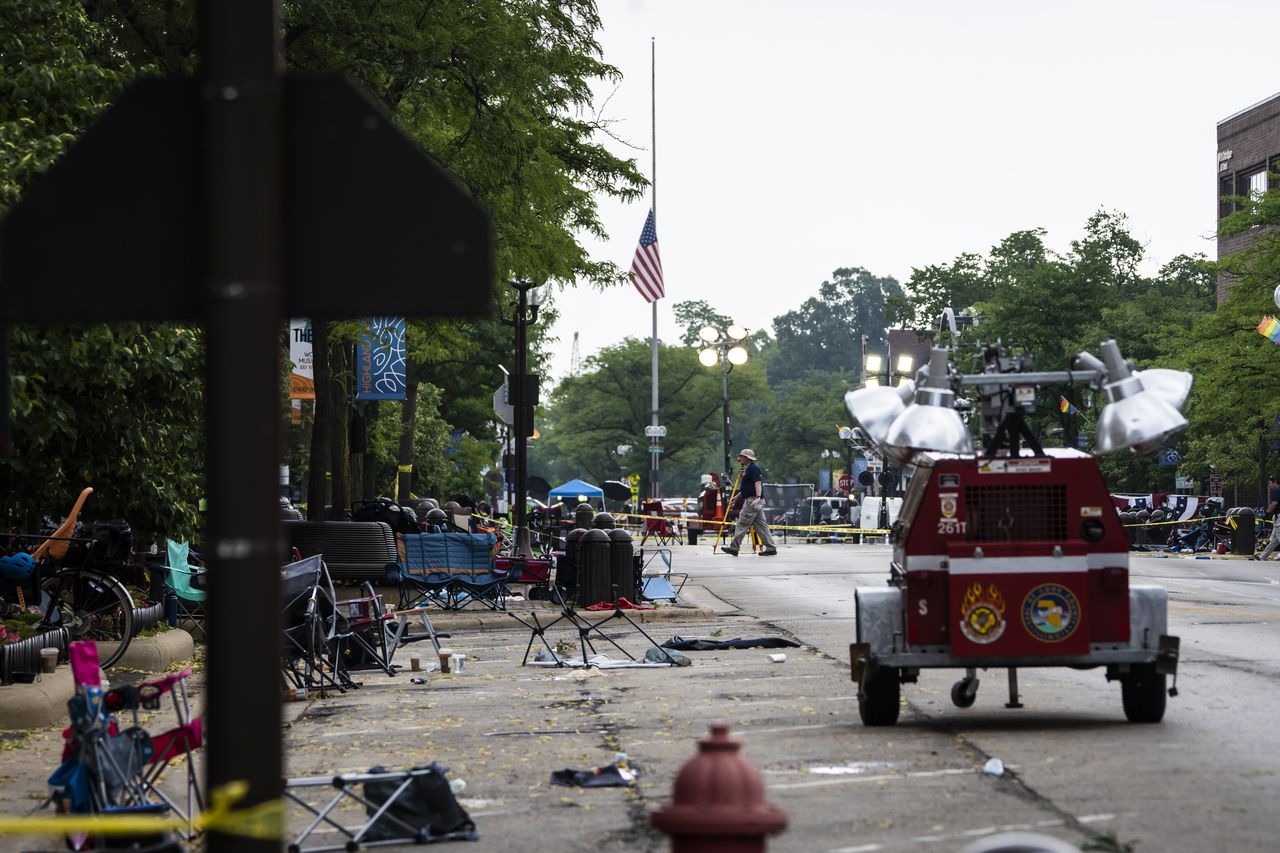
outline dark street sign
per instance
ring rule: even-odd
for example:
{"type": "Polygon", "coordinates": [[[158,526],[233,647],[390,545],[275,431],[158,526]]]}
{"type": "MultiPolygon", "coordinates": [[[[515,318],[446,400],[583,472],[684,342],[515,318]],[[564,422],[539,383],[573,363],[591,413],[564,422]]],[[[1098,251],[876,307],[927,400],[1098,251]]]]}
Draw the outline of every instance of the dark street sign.
{"type": "MultiPolygon", "coordinates": [[[[289,317],[356,318],[386,313],[408,316],[492,316],[494,269],[489,215],[452,176],[399,130],[383,111],[341,76],[284,77],[282,99],[283,310],[289,317]]],[[[28,191],[5,219],[0,234],[0,278],[7,294],[0,309],[6,322],[87,322],[124,320],[191,320],[199,317],[207,298],[204,196],[201,159],[201,100],[194,80],[149,79],[136,82],[28,191]]]]}

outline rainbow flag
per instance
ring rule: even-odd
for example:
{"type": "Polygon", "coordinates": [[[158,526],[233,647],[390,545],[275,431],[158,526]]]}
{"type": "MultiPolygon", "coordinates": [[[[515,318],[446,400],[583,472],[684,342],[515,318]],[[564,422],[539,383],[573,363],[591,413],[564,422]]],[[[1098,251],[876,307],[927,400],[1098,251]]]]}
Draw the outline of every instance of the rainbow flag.
{"type": "Polygon", "coordinates": [[[1060,405],[1059,403],[1060,412],[1067,414],[1078,414],[1078,409],[1067,400],[1064,396],[1060,396],[1060,405]]]}
{"type": "Polygon", "coordinates": [[[1261,321],[1256,328],[1259,333],[1268,338],[1274,343],[1280,344],[1280,322],[1275,318],[1265,314],[1261,321]]]}

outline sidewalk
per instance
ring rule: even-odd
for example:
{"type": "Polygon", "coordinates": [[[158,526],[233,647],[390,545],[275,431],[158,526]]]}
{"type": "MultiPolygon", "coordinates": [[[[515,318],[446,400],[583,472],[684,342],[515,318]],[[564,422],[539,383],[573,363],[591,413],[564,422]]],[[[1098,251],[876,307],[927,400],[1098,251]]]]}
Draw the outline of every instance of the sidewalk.
{"type": "MultiPolygon", "coordinates": [[[[459,674],[425,673],[426,685],[410,683],[409,655],[432,659],[432,646],[425,641],[400,649],[395,660],[406,668],[394,678],[378,672],[361,672],[362,689],[283,705],[286,774],[300,776],[361,772],[378,765],[397,770],[439,761],[467,785],[459,797],[476,822],[481,841],[466,850],[576,851],[665,850],[668,842],[648,828],[648,812],[669,797],[674,777],[713,722],[726,722],[754,761],[822,763],[830,738],[792,737],[791,731],[830,727],[842,739],[853,737],[853,692],[845,664],[805,648],[687,652],[694,665],[682,668],[575,670],[520,666],[531,633],[508,615],[464,613],[432,616],[437,629],[454,635],[444,643],[468,657],[459,674]],[[549,785],[552,771],[607,766],[622,751],[640,775],[633,788],[577,789],[549,785]],[[785,663],[772,663],[769,654],[786,653],[785,663]],[[820,684],[822,696],[808,698],[820,684]]],[[[57,763],[62,743],[58,726],[0,739],[0,814],[29,813],[46,794],[45,780],[57,763]]],[[[776,628],[735,612],[700,587],[689,583],[681,597],[692,606],[654,611],[643,627],[659,644],[674,635],[734,637],[784,636],[776,628]]],[[[639,659],[649,644],[624,622],[614,621],[607,633],[639,659]]],[[[57,844],[0,837],[0,850],[55,849],[57,844]]],[[[575,630],[551,629],[549,642],[577,642],[575,630]]],[[[286,812],[293,832],[306,824],[300,807],[286,812]]],[[[621,657],[606,641],[596,641],[597,651],[621,657]]],[[[783,808],[803,809],[798,793],[783,808]]]]}

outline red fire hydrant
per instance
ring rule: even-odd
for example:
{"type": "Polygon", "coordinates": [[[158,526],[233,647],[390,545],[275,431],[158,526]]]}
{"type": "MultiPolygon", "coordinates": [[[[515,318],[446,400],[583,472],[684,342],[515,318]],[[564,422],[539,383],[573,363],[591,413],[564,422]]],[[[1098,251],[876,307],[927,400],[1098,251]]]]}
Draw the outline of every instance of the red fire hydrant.
{"type": "Polygon", "coordinates": [[[766,848],[766,836],[780,833],[786,826],[786,812],[765,802],[762,777],[756,767],[740,754],[741,743],[729,737],[727,724],[712,725],[710,738],[698,741],[699,753],[682,767],[675,781],[671,804],[657,809],[651,815],[652,825],[671,838],[671,853],[763,853],[766,848]]]}

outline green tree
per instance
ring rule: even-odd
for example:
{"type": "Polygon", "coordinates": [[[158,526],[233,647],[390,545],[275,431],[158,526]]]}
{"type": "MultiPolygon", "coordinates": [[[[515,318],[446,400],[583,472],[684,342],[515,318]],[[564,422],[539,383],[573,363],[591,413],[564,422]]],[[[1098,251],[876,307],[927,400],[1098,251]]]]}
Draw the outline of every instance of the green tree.
{"type": "Polygon", "coordinates": [[[847,375],[813,372],[804,379],[787,381],[774,386],[774,400],[753,425],[749,440],[760,457],[762,467],[771,481],[786,482],[789,477],[803,483],[818,483],[818,469],[825,467],[844,468],[844,462],[823,464],[822,450],[841,450],[843,446],[838,434],[840,426],[849,422],[843,403],[844,394],[851,389],[847,375]]]}
{"type": "Polygon", "coordinates": [[[963,253],[950,263],[913,268],[911,277],[906,286],[907,295],[890,297],[887,301],[893,310],[893,324],[897,327],[910,329],[922,334],[931,332],[935,329],[945,309],[951,308],[958,313],[992,297],[992,285],[986,274],[984,258],[974,253],[963,253]]]}
{"type": "Polygon", "coordinates": [[[110,30],[89,19],[83,3],[70,0],[0,0],[0,215],[11,206],[34,177],[48,167],[113,99],[136,70],[116,49],[110,30]]]}
{"type": "MultiPolygon", "coordinates": [[[[604,236],[596,205],[598,197],[636,198],[645,184],[632,161],[616,157],[598,140],[610,130],[592,105],[592,81],[617,79],[618,71],[603,61],[596,37],[600,24],[594,0],[441,0],[425,4],[400,0],[360,6],[326,0],[292,0],[281,5],[286,67],[292,72],[344,72],[390,112],[401,127],[456,174],[493,215],[499,280],[517,277],[571,285],[580,281],[602,285],[625,280],[617,266],[589,258],[581,235],[604,236]]],[[[0,206],[7,206],[138,73],[192,74],[198,61],[194,0],[103,0],[89,4],[63,0],[0,1],[0,206]]],[[[493,435],[486,419],[491,391],[498,384],[497,353],[510,352],[510,333],[496,322],[473,321],[459,326],[450,348],[429,346],[412,354],[420,381],[429,382],[441,393],[434,414],[483,443],[493,435]]],[[[340,326],[335,328],[334,405],[321,400],[317,417],[334,440],[316,457],[338,472],[334,495],[357,496],[362,489],[348,481],[345,456],[350,372],[344,365],[349,341],[340,326]]],[[[482,454],[466,454],[467,467],[483,466],[482,454]]],[[[403,421],[412,432],[418,419],[411,410],[403,421]]],[[[500,287],[500,301],[509,305],[510,294],[500,287]]],[[[198,468],[199,459],[173,460],[198,468]]],[[[532,338],[536,354],[542,332],[532,338]]]]}
{"type": "Polygon", "coordinates": [[[64,515],[85,485],[96,490],[84,511],[84,519],[126,518],[140,535],[189,538],[195,533],[197,500],[202,489],[203,413],[201,394],[203,354],[198,334],[190,329],[125,324],[81,329],[17,327],[9,330],[14,446],[12,454],[0,463],[0,503],[5,521],[31,530],[42,515],[64,515]]]}
{"type": "Polygon", "coordinates": [[[1184,453],[1185,469],[1203,483],[1212,470],[1223,476],[1224,486],[1240,486],[1260,497],[1265,496],[1265,480],[1277,461],[1269,443],[1280,437],[1280,400],[1269,390],[1280,386],[1280,354],[1275,345],[1255,330],[1263,316],[1275,314],[1274,291],[1280,281],[1280,193],[1274,189],[1257,198],[1238,198],[1239,209],[1219,223],[1222,237],[1247,232],[1253,236],[1246,249],[1221,261],[1218,268],[1235,279],[1218,311],[1201,316],[1189,332],[1178,339],[1185,368],[1193,371],[1195,379],[1187,411],[1192,425],[1184,453]]]}
{"type": "Polygon", "coordinates": [[[675,321],[684,331],[680,341],[684,346],[699,346],[702,342],[698,333],[705,325],[724,329],[734,322],[732,318],[717,311],[703,300],[692,300],[675,303],[672,307],[675,321]]]}
{"type": "MultiPolygon", "coordinates": [[[[642,493],[648,493],[648,444],[643,431],[650,422],[650,342],[629,338],[588,358],[580,375],[564,379],[553,394],[544,420],[543,439],[535,444],[529,469],[554,482],[576,476],[594,482],[616,478],[623,466],[645,477],[642,493]],[[631,445],[631,452],[622,460],[616,454],[618,445],[631,445]]],[[[700,473],[722,468],[722,396],[720,369],[701,366],[694,348],[659,345],[659,395],[666,428],[661,465],[663,494],[696,494],[700,473]]],[[[751,362],[733,370],[729,377],[730,401],[735,408],[767,395],[762,367],[751,362]]]]}
{"type": "Polygon", "coordinates": [[[802,378],[810,370],[851,373],[860,368],[861,336],[868,335],[873,345],[882,345],[887,324],[886,299],[904,294],[901,287],[893,277],[878,277],[860,267],[835,269],[832,279],[821,284],[818,295],[808,299],[797,309],[774,318],[773,326],[776,345],[768,361],[768,374],[771,385],[802,378]]]}

